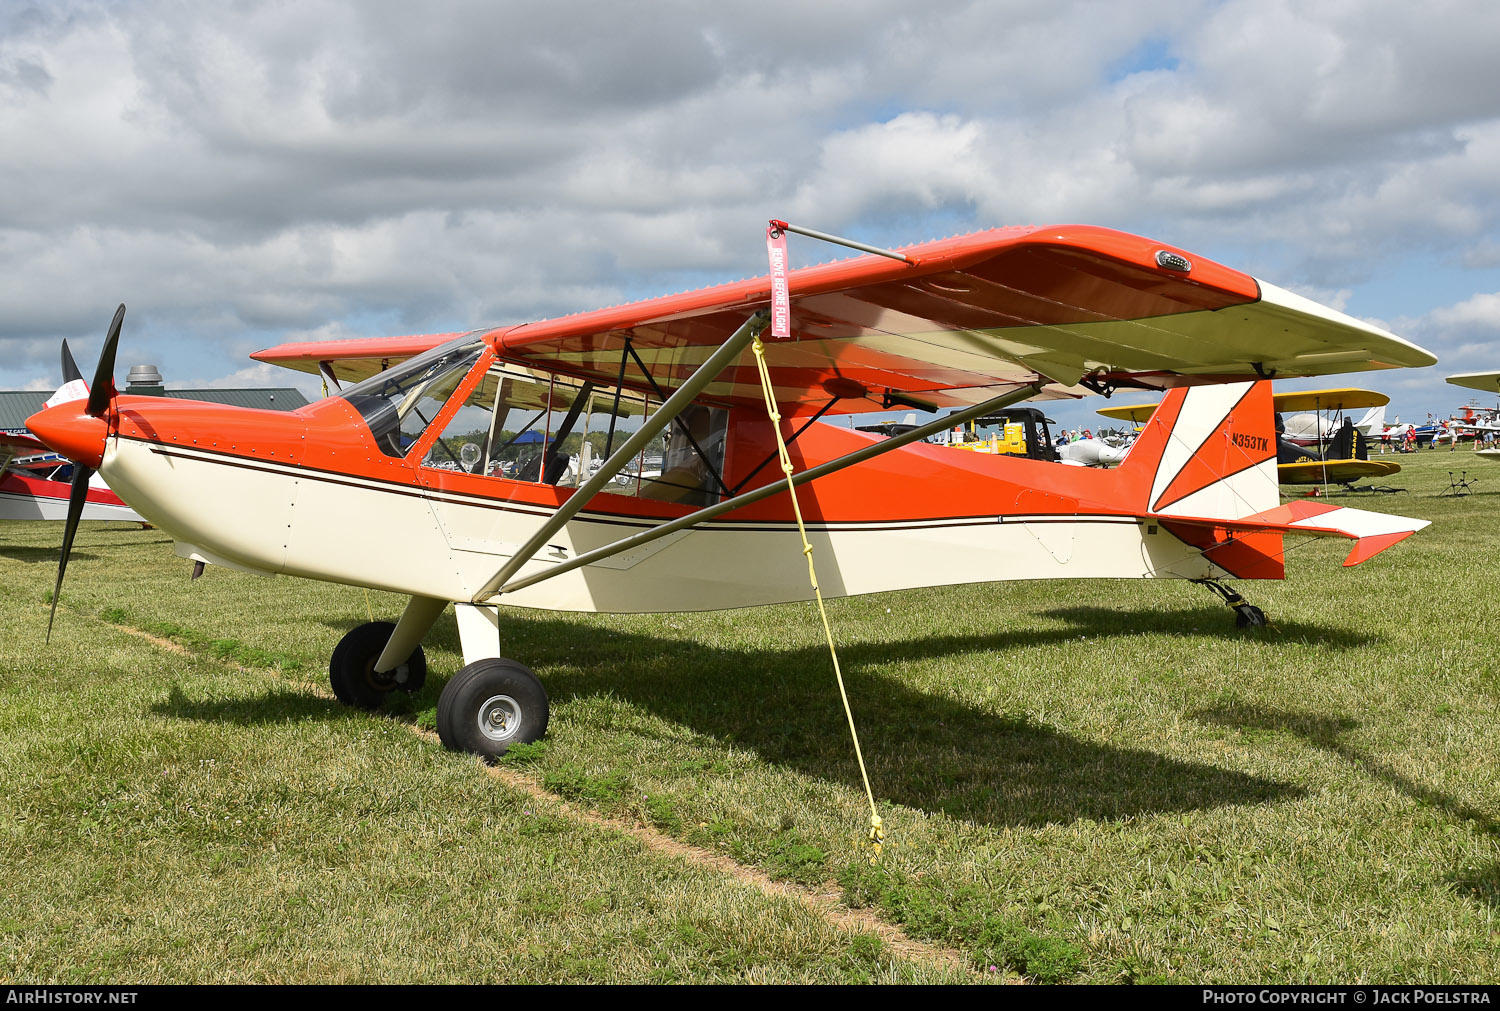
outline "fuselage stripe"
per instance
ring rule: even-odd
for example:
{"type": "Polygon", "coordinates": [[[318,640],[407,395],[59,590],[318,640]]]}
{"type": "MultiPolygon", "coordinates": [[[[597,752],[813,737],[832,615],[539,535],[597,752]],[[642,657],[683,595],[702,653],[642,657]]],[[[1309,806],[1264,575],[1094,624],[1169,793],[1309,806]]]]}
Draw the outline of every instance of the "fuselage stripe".
{"type": "MultiPolygon", "coordinates": [[[[306,480],[444,503],[541,517],[552,514],[550,510],[494,500],[488,497],[416,489],[374,479],[355,478],[299,464],[280,464],[262,460],[250,461],[237,455],[131,439],[161,455],[266,473],[298,480],[306,480]]],[[[807,523],[808,529],[823,532],[913,530],[1005,524],[1105,523],[1136,524],[1142,520],[1133,514],[1124,513],[1111,515],[1061,515],[1055,514],[1009,515],[988,514],[905,521],[874,520],[807,523]]],[[[739,521],[718,519],[700,524],[693,529],[757,532],[795,530],[795,522],[739,521]]],[[[577,516],[577,521],[647,530],[673,518],[628,518],[584,511],[577,516]]]]}

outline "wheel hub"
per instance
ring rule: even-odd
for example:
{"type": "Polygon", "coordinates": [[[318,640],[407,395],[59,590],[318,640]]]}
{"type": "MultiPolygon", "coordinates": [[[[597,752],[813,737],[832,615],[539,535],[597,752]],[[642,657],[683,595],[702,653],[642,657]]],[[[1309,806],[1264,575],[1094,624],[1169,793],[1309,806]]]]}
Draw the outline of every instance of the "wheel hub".
{"type": "Polygon", "coordinates": [[[487,699],[480,705],[477,717],[478,729],[483,736],[492,741],[504,741],[514,738],[519,732],[523,722],[521,708],[513,698],[507,695],[495,695],[487,699]]]}
{"type": "Polygon", "coordinates": [[[408,679],[408,668],[405,664],[386,672],[376,672],[374,666],[378,658],[378,654],[371,655],[365,666],[365,681],[372,688],[382,693],[389,692],[393,690],[408,679]]]}

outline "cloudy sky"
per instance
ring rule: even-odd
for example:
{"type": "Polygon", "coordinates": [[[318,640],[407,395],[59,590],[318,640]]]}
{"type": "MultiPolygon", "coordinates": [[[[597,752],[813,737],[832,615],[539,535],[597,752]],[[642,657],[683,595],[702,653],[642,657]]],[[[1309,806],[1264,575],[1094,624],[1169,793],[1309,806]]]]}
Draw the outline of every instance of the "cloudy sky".
{"type": "MultiPolygon", "coordinates": [[[[1492,0],[963,0],[470,2],[384,0],[0,0],[0,389],[56,386],[58,338],[68,338],[88,373],[115,304],[130,305],[119,364],[157,362],[171,385],[287,385],[295,374],[248,363],[247,352],[283,341],[452,330],[545,317],[765,272],[763,224],[771,216],[889,246],[1004,224],[1084,222],[1153,235],[1379,323],[1439,354],[1436,369],[1355,378],[1389,392],[1407,420],[1466,400],[1442,375],[1500,366],[1500,6],[1492,0]]],[[[838,251],[793,237],[793,265],[827,259],[838,251]]],[[[1092,405],[1050,409],[1066,425],[1092,419],[1092,405]]]]}

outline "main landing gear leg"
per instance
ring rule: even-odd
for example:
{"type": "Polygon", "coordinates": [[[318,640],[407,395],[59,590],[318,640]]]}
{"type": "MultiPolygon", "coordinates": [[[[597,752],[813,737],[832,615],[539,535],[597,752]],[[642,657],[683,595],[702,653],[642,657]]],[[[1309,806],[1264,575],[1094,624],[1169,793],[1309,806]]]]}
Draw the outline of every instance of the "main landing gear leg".
{"type": "Polygon", "coordinates": [[[398,622],[369,622],[358,626],[346,634],[334,650],[330,663],[330,682],[336,697],[345,704],[365,709],[377,709],[387,695],[398,690],[413,694],[424,686],[427,663],[420,643],[446,605],[448,601],[413,596],[398,622]]]}
{"type": "Polygon", "coordinates": [[[457,603],[456,612],[466,665],[451,678],[440,695],[437,711],[437,730],[444,746],[452,750],[471,752],[492,760],[504,754],[512,744],[534,742],[544,735],[550,714],[546,692],[533,672],[517,661],[500,658],[498,607],[457,603]]]}
{"type": "Polygon", "coordinates": [[[1241,595],[1218,581],[1213,579],[1194,579],[1194,583],[1205,586],[1221,598],[1225,604],[1234,610],[1236,615],[1236,624],[1237,628],[1263,627],[1269,624],[1266,614],[1257,606],[1247,603],[1241,595]]]}

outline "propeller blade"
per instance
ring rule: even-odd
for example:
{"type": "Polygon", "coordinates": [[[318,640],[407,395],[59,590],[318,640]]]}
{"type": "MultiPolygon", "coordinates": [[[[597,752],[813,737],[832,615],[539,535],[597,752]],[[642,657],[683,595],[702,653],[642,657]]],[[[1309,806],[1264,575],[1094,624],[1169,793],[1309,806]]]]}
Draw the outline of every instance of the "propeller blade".
{"type": "Polygon", "coordinates": [[[52,599],[46,640],[49,645],[62,583],[88,490],[90,478],[94,472],[89,468],[75,463],[62,544],[57,578],[52,599]]]}
{"type": "Polygon", "coordinates": [[[61,361],[63,384],[74,381],[81,381],[83,377],[71,353],[65,338],[62,342],[61,361]]]}
{"type": "Polygon", "coordinates": [[[85,409],[87,414],[94,417],[100,417],[105,413],[114,394],[113,374],[118,341],[126,308],[122,303],[115,313],[107,335],[90,389],[88,401],[85,409]]]}

